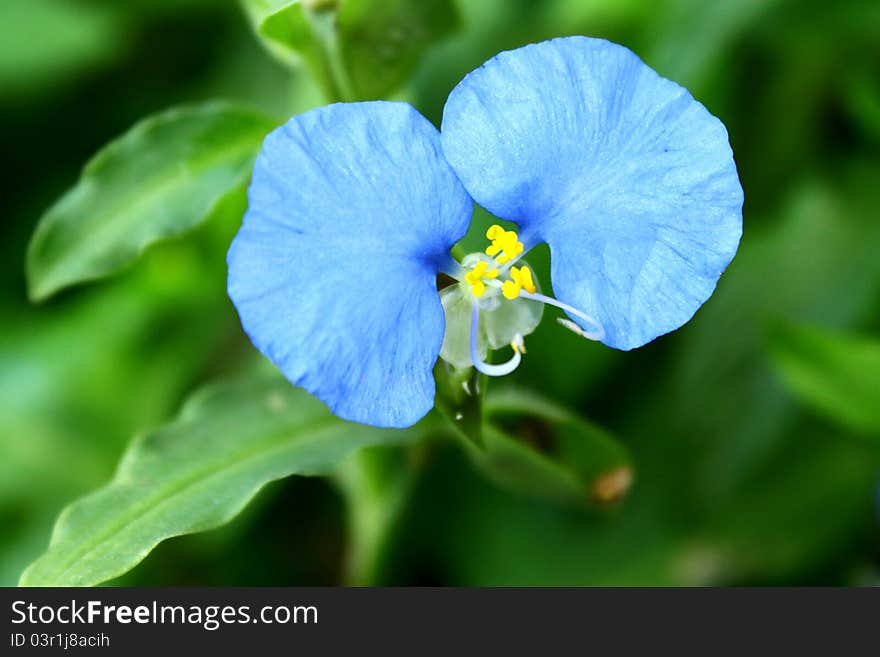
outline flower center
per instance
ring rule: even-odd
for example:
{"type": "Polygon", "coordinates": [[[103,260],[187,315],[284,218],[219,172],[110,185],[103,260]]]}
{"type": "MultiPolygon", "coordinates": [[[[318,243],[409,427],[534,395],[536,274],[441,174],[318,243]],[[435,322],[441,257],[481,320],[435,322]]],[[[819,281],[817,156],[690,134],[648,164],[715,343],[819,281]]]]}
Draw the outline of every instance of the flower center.
{"type": "Polygon", "coordinates": [[[485,261],[479,260],[465,276],[465,280],[471,287],[471,293],[478,298],[483,297],[486,291],[486,286],[484,279],[490,280],[495,279],[499,276],[498,268],[488,269],[489,264],[485,261]]]}
{"type": "Polygon", "coordinates": [[[500,225],[492,225],[485,235],[492,242],[485,252],[486,258],[481,254],[471,254],[464,259],[463,266],[468,271],[464,276],[465,282],[470,285],[470,290],[475,298],[483,298],[487,290],[487,283],[492,289],[499,290],[507,300],[515,300],[523,289],[530,293],[535,293],[537,289],[530,268],[525,265],[518,267],[513,266],[524,250],[524,245],[519,240],[516,232],[504,230],[500,225]],[[510,279],[499,284],[497,280],[499,276],[509,271],[510,279]]]}
{"type": "Polygon", "coordinates": [[[589,331],[567,318],[558,318],[559,323],[587,339],[602,340],[605,332],[596,320],[574,308],[540,293],[531,269],[523,262],[515,266],[525,249],[516,232],[493,224],[485,234],[490,243],[484,253],[471,253],[462,260],[456,277],[460,284],[441,290],[441,298],[446,316],[446,331],[440,357],[457,367],[473,366],[482,373],[493,376],[504,375],[516,369],[525,353],[524,337],[534,331],[540,321],[544,305],[552,305],[563,310],[594,329],[589,331]],[[513,355],[507,362],[495,365],[484,361],[489,348],[496,349],[509,345],[513,350],[513,355]]]}

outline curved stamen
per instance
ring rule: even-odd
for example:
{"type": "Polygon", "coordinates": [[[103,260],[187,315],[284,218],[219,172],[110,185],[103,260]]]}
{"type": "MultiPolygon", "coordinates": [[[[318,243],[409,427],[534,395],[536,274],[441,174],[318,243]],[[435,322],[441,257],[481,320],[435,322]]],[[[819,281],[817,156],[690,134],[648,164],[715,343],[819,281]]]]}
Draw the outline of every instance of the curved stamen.
{"type": "Polygon", "coordinates": [[[573,322],[564,318],[558,319],[559,323],[585,338],[597,341],[601,341],[605,336],[604,328],[599,321],[571,306],[555,299],[539,293],[531,293],[524,290],[519,292],[521,297],[533,300],[559,308],[581,319],[596,328],[592,331],[587,331],[573,322]]]}
{"type": "Polygon", "coordinates": [[[474,303],[472,309],[470,340],[470,352],[472,361],[475,368],[480,372],[489,376],[503,376],[515,370],[521,362],[524,349],[521,336],[517,335],[511,345],[514,350],[514,354],[511,359],[502,364],[495,365],[484,362],[479,358],[477,340],[480,309],[478,304],[474,303]]]}

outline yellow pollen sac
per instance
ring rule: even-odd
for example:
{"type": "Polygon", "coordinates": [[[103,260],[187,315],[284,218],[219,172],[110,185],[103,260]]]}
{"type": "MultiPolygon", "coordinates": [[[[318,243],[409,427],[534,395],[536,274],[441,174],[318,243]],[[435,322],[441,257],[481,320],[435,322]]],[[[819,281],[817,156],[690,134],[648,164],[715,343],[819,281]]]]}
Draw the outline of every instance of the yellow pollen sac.
{"type": "Polygon", "coordinates": [[[465,280],[471,287],[471,292],[477,297],[482,297],[486,289],[485,283],[483,281],[484,278],[493,279],[499,275],[499,270],[495,268],[488,270],[488,263],[481,261],[474,265],[473,269],[465,275],[465,280]]]}
{"type": "Polygon", "coordinates": [[[524,246],[518,239],[518,234],[514,231],[506,231],[499,225],[492,225],[487,231],[486,235],[487,239],[491,240],[491,244],[485,251],[486,255],[496,257],[496,261],[500,264],[508,262],[519,255],[523,252],[524,246]]]}
{"type": "Polygon", "coordinates": [[[506,232],[500,225],[495,224],[490,227],[487,231],[486,238],[490,240],[493,240],[506,232]]]}
{"type": "Polygon", "coordinates": [[[536,293],[537,289],[534,282],[530,268],[527,266],[522,266],[519,270],[522,286],[528,293],[532,294],[536,293]]]}
{"type": "Polygon", "coordinates": [[[532,294],[536,292],[534,281],[529,267],[525,266],[520,268],[511,267],[510,272],[511,280],[505,281],[502,285],[502,293],[504,297],[510,300],[516,299],[520,294],[523,289],[532,294]]]}

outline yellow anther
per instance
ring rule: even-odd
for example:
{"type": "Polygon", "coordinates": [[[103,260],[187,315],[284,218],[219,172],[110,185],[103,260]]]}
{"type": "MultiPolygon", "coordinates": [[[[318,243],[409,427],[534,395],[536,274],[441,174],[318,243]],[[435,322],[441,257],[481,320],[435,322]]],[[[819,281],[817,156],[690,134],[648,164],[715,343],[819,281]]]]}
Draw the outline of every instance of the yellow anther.
{"type": "Polygon", "coordinates": [[[502,284],[502,293],[505,298],[509,300],[517,299],[521,290],[521,286],[513,282],[508,280],[502,284]]]}
{"type": "Polygon", "coordinates": [[[488,270],[488,263],[484,261],[480,261],[475,264],[472,270],[465,275],[465,280],[471,287],[471,292],[477,297],[482,297],[486,290],[485,284],[483,281],[484,278],[493,279],[498,277],[500,271],[496,268],[488,270]]]}
{"type": "Polygon", "coordinates": [[[502,293],[504,297],[510,300],[516,299],[520,294],[523,289],[532,294],[536,293],[536,287],[529,267],[524,266],[520,268],[510,267],[510,273],[511,279],[502,283],[502,293]]]}
{"type": "Polygon", "coordinates": [[[527,292],[532,294],[536,293],[536,289],[530,268],[526,266],[524,266],[519,269],[522,286],[527,292]]]}
{"type": "Polygon", "coordinates": [[[472,285],[478,283],[481,279],[488,266],[487,262],[479,261],[470,272],[465,275],[465,280],[472,285]]]}
{"type": "Polygon", "coordinates": [[[522,253],[524,247],[522,243],[518,241],[518,237],[516,231],[507,231],[498,225],[493,225],[487,230],[486,237],[491,240],[491,245],[484,251],[487,255],[495,257],[499,264],[503,264],[508,262],[522,253]]]}
{"type": "Polygon", "coordinates": [[[486,238],[490,240],[494,240],[505,232],[503,228],[499,225],[495,224],[488,229],[486,233],[486,238]]]}

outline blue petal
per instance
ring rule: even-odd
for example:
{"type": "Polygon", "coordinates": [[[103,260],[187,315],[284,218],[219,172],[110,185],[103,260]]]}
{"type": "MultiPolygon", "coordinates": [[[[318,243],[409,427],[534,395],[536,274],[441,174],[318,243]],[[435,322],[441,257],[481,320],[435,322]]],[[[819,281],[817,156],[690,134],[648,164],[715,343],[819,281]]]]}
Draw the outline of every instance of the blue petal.
{"type": "Polygon", "coordinates": [[[472,208],[471,200],[444,159],[437,130],[410,106],[403,103],[374,102],[330,105],[297,116],[267,137],[255,164],[243,226],[230,247],[228,292],[253,343],[294,383],[312,392],[342,418],[378,426],[402,427],[414,424],[432,408],[435,390],[432,369],[440,350],[445,321],[436,285],[436,274],[449,258],[449,249],[466,231],[472,208]]]}
{"type": "Polygon", "coordinates": [[[735,253],[741,236],[743,195],[724,125],[680,86],[659,76],[627,48],[599,39],[570,37],[528,46],[496,56],[468,75],[452,92],[444,110],[442,133],[443,152],[474,199],[495,215],[518,223],[527,247],[546,240],[552,251],[552,284],[557,298],[597,318],[606,330],[605,344],[621,349],[635,348],[687,322],[713,291],[717,281],[735,253]]]}

